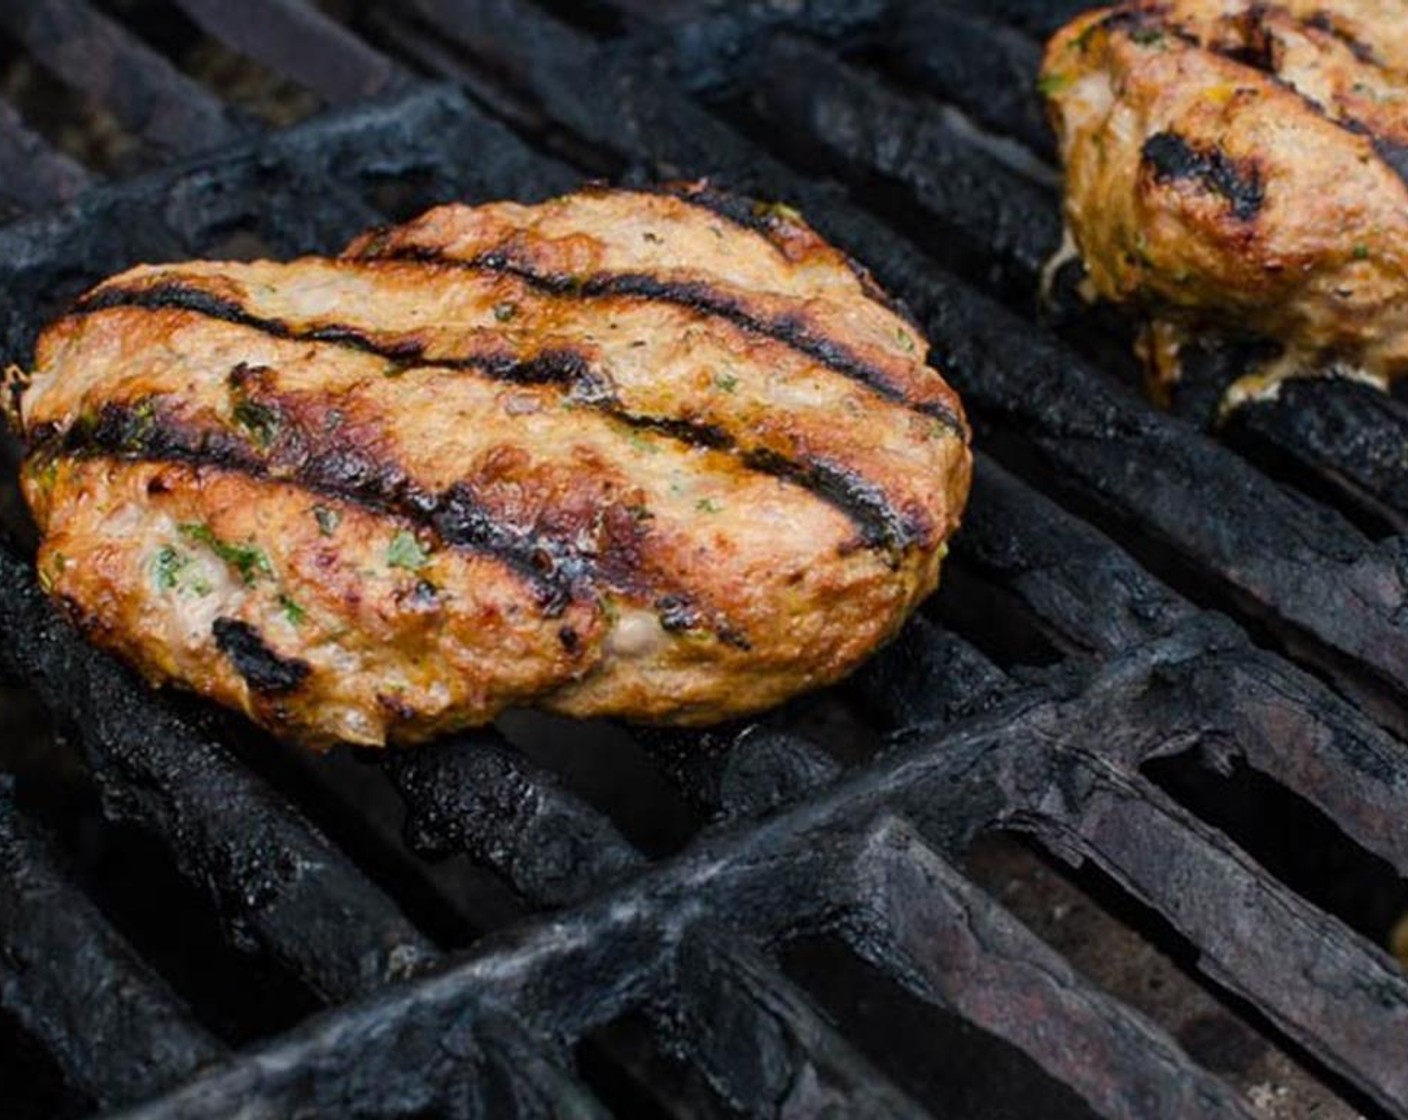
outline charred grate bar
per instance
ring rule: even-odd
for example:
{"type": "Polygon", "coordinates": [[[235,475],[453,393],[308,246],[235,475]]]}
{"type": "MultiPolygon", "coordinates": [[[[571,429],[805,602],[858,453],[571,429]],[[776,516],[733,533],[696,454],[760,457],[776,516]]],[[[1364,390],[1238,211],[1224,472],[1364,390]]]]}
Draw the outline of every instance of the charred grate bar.
{"type": "MultiPolygon", "coordinates": [[[[148,1117],[295,1113],[483,1116],[604,1115],[610,1102],[582,1084],[572,1054],[619,1019],[641,1015],[655,1047],[694,1072],[704,1095],[680,1094],[640,1073],[657,1103],[684,1113],[923,1115],[922,1103],[824,1014],[779,964],[777,952],[799,936],[827,933],[917,998],[1008,1042],[1106,1116],[1251,1115],[1236,1091],[1193,1063],[1166,1032],[1081,977],[957,868],[964,851],[988,828],[1024,831],[1057,857],[1096,866],[1194,943],[1211,982],[1246,999],[1307,1057],[1361,1094],[1355,1105],[1408,1115],[1408,982],[1384,952],[1283,885],[1144,775],[1147,761],[1197,750],[1215,767],[1235,758],[1298,793],[1401,875],[1408,871],[1404,747],[1332,690],[1198,609],[1099,532],[984,457],[966,530],[955,543],[954,576],[1002,593],[997,622],[1038,636],[1058,657],[1044,668],[980,649],[922,615],[842,691],[879,743],[863,765],[812,738],[784,711],[745,728],[632,736],[662,776],[714,824],[674,857],[655,861],[574,784],[494,733],[386,755],[377,771],[406,803],[411,846],[427,856],[459,855],[497,874],[535,917],[448,956],[403,912],[395,884],[373,880],[293,802],[326,813],[318,776],[295,787],[277,764],[251,772],[198,705],[151,693],[58,621],[17,550],[0,552],[0,665],[76,730],[109,808],[163,838],[185,873],[208,889],[231,934],[337,1007],[229,1057],[55,869],[42,839],[15,813],[0,818],[5,868],[54,892],[56,940],[92,938],[93,966],[139,993],[134,1033],[169,1031],[174,1055],[150,1072],[87,1051],[39,1024],[82,1004],[81,976],[52,967],[12,997],[75,1081],[101,1100],[134,1100],[205,1063],[210,1071],[129,1113],[148,1117]]],[[[433,86],[228,147],[215,158],[81,194],[69,209],[0,230],[0,272],[14,296],[0,324],[9,354],[24,354],[44,314],[87,282],[137,259],[216,253],[234,236],[281,254],[332,249],[356,230],[445,198],[540,197],[568,187],[584,172],[723,173],[740,187],[792,200],[913,303],[980,418],[985,440],[1012,468],[1135,541],[1157,538],[1250,618],[1279,620],[1298,650],[1356,684],[1375,674],[1395,718],[1397,542],[1375,545],[1328,508],[1286,494],[1272,479],[1111,387],[1105,375],[968,286],[1020,301],[1054,226],[1038,150],[1028,163],[952,118],[915,110],[912,90],[968,80],[939,57],[905,56],[899,29],[935,24],[1002,41],[1005,53],[971,79],[1003,85],[1003,69],[1029,64],[1037,29],[1060,5],[934,11],[915,3],[893,24],[878,5],[814,4],[722,14],[682,0],[669,6],[687,22],[603,43],[515,0],[374,5],[368,23],[401,62],[297,0],[261,0],[240,12],[179,0],[210,33],[333,100],[400,86],[415,63],[458,80],[530,133],[528,144],[450,89],[433,86]],[[866,191],[884,180],[912,192],[907,204],[969,240],[904,239],[866,210],[900,196],[866,191]],[[906,121],[923,160],[856,134],[890,111],[906,121]],[[759,136],[799,166],[833,172],[852,192],[795,173],[747,137],[759,136]],[[866,70],[888,58],[905,85],[888,86],[866,70]],[[251,34],[267,18],[287,41],[251,34]]],[[[121,105],[179,101],[185,89],[118,23],[69,0],[18,7],[14,32],[51,51],[54,27],[72,25],[133,68],[121,105]]],[[[983,126],[1034,142],[1015,95],[991,101],[983,126]]],[[[39,929],[25,903],[0,914],[0,943],[19,947],[39,929]]],[[[609,1032],[594,1044],[618,1072],[642,1069],[629,1041],[609,1032]]],[[[1395,508],[1388,487],[1356,475],[1339,491],[1395,508]]],[[[621,4],[623,22],[652,17],[654,5],[621,4]]],[[[210,108],[196,97],[176,124],[210,108]]]]}
{"type": "Polygon", "coordinates": [[[112,1106],[141,1100],[223,1057],[224,1048],[195,1022],[177,998],[147,967],[76,886],[66,879],[48,840],[15,803],[12,780],[0,788],[0,939],[4,963],[0,967],[0,1002],[50,1048],[64,1055],[63,1063],[76,1087],[101,1105],[112,1106]]]}

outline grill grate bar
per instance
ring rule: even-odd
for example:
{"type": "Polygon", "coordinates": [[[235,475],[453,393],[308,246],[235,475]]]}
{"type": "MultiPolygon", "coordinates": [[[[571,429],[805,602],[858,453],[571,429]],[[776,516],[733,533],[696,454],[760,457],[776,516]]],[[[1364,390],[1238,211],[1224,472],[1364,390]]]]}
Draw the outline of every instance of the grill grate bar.
{"type": "Polygon", "coordinates": [[[1033,805],[1030,826],[1058,852],[1091,859],[1132,893],[1156,908],[1199,948],[1198,968],[1218,983],[1249,999],[1315,1056],[1366,1089],[1386,1107],[1402,1111],[1408,1104],[1408,979],[1387,955],[1269,878],[1246,855],[1212,829],[1193,818],[1145,780],[1131,777],[1091,752],[1068,746],[1065,758],[1074,764],[1070,779],[1083,787],[1080,805],[1033,805]]]}
{"type": "Polygon", "coordinates": [[[908,1098],[817,1014],[808,995],[780,975],[760,953],[711,928],[692,931],[681,944],[677,966],[679,1008],[674,1026],[676,1045],[694,1052],[712,1086],[736,1113],[760,1118],[793,1115],[825,1115],[873,1117],[877,1120],[920,1120],[930,1115],[908,1098]]]}
{"type": "Polygon", "coordinates": [[[236,6],[217,0],[175,0],[208,33],[275,72],[310,89],[334,104],[387,93],[409,82],[409,76],[385,56],[305,0],[245,0],[236,6]]]}
{"type": "Polygon", "coordinates": [[[1088,984],[1057,954],[935,852],[902,821],[890,819],[875,827],[859,859],[858,890],[865,913],[859,951],[885,971],[896,973],[925,999],[951,1009],[1022,1049],[1057,1078],[1076,1089],[1105,1117],[1133,1120],[1182,1117],[1250,1117],[1254,1115],[1233,1090],[1192,1063],[1165,1031],[1088,984]]]}
{"type": "Polygon", "coordinates": [[[70,1084],[103,1106],[135,1102],[180,1081],[219,1058],[225,1049],[192,1018],[173,992],[142,961],[87,897],[63,875],[49,840],[27,819],[15,803],[12,779],[0,782],[0,1002],[57,1058],[70,1084]]]}
{"type": "Polygon", "coordinates": [[[225,922],[238,941],[258,944],[325,997],[342,1000],[423,966],[436,952],[387,898],[277,794],[260,783],[230,755],[201,718],[187,718],[180,702],[147,689],[128,671],[90,645],[55,610],[36,584],[31,568],[6,547],[0,550],[0,627],[8,640],[0,646],[0,663],[31,688],[60,720],[76,729],[110,816],[136,821],[168,841],[184,874],[212,893],[225,922]]]}
{"type": "MultiPolygon", "coordinates": [[[[776,718],[755,723],[712,728],[701,731],[665,728],[641,728],[635,737],[660,765],[671,782],[695,805],[725,821],[753,817],[798,799],[836,779],[844,771],[841,763],[817,743],[785,729],[776,718]]],[[[923,725],[935,727],[987,708],[1007,697],[1013,691],[1013,681],[969,643],[920,616],[910,619],[896,640],[866,663],[845,686],[886,729],[923,725]]]]}
{"type": "Polygon", "coordinates": [[[232,1062],[174,1092],[114,1116],[113,1120],[196,1120],[201,1117],[317,1115],[329,1116],[485,1118],[489,1120],[543,1120],[562,1117],[603,1120],[610,1115],[588,1091],[573,1081],[512,1018],[481,1004],[468,992],[452,1007],[435,1005],[414,1020],[403,1021],[394,1036],[385,1036],[377,1002],[351,1005],[334,1014],[314,1018],[297,1030],[297,1042],[278,1040],[241,1053],[232,1062]]]}
{"type": "Polygon", "coordinates": [[[849,182],[869,200],[895,198],[897,207],[921,211],[924,223],[906,223],[906,232],[922,238],[922,246],[946,267],[1022,307],[1031,306],[1044,264],[1061,245],[1061,216],[1050,188],[1016,172],[955,127],[938,106],[899,94],[865,72],[844,63],[826,49],[793,36],[777,36],[761,48],[756,80],[747,88],[747,103],[764,121],[781,126],[779,150],[801,164],[824,164],[824,170],[849,182]]]}
{"type": "Polygon", "coordinates": [[[0,167],[12,170],[0,178],[0,205],[23,212],[70,200],[93,185],[94,179],[89,171],[66,155],[53,148],[25,125],[18,112],[9,102],[0,100],[0,167]]]}
{"type": "Polygon", "coordinates": [[[533,765],[492,730],[474,735],[388,752],[383,767],[408,807],[407,832],[412,848],[424,854],[443,855],[460,850],[499,873],[537,906],[559,906],[579,901],[611,881],[640,866],[643,860],[605,817],[579,799],[553,777],[533,765]]]}
{"type": "Polygon", "coordinates": [[[166,156],[228,145],[253,131],[253,125],[234,112],[111,19],[101,14],[83,0],[15,0],[0,6],[0,25],[17,38],[33,55],[68,84],[91,95],[112,111],[123,126],[146,142],[157,154],[166,156]]]}
{"type": "Polygon", "coordinates": [[[962,638],[938,626],[921,614],[911,618],[895,641],[868,660],[849,682],[853,692],[886,731],[926,724],[932,727],[953,722],[1002,702],[1012,691],[1015,683],[987,657],[962,638]]]}
{"type": "Polygon", "coordinates": [[[962,534],[955,540],[954,557],[1016,594],[1061,648],[1081,655],[1106,656],[1168,633],[1197,613],[1191,605],[1152,576],[1107,538],[1074,517],[979,453],[970,505],[962,534]]]}
{"type": "Polygon", "coordinates": [[[1403,877],[1408,878],[1408,825],[1401,810],[1408,795],[1408,755],[1402,742],[1383,732],[1355,707],[1317,681],[1275,657],[1253,649],[1237,650],[1205,666],[1187,683],[1187,699],[1223,716],[1226,740],[1212,747],[1211,762],[1224,765],[1228,756],[1239,757],[1324,810],[1358,845],[1388,861],[1403,877]]]}
{"type": "Polygon", "coordinates": [[[724,820],[752,816],[799,797],[830,782],[841,773],[841,764],[817,744],[765,721],[759,724],[711,728],[701,732],[667,728],[643,728],[635,732],[636,738],[655,761],[670,782],[695,806],[724,820]]]}
{"type": "Polygon", "coordinates": [[[1055,142],[1034,88],[1042,51],[1040,44],[1022,31],[991,21],[983,11],[970,12],[944,4],[903,2],[883,38],[884,61],[906,81],[945,102],[956,105],[983,126],[1012,137],[1046,164],[1056,164],[1055,142]]]}
{"type": "Polygon", "coordinates": [[[1303,379],[1282,383],[1275,398],[1246,401],[1227,418],[1224,429],[1227,440],[1275,466],[1282,465],[1290,475],[1307,464],[1314,468],[1313,479],[1339,500],[1357,506],[1397,534],[1408,532],[1408,466],[1401,451],[1408,438],[1408,409],[1385,392],[1351,381],[1303,379]]]}
{"type": "Polygon", "coordinates": [[[436,1069],[422,1054],[423,1035],[441,1035],[482,999],[517,1013],[532,1027],[569,1039],[664,995],[680,941],[713,915],[729,914],[761,936],[842,920],[844,909],[854,904],[846,868],[853,867],[862,830],[880,813],[901,812],[944,851],[960,849],[1011,804],[1039,798],[1055,779],[1040,746],[1056,751],[1095,740],[1134,750],[1163,740],[1156,713],[1143,711],[1142,698],[1167,665],[1198,656],[1209,635],[1192,633],[1132,651],[1067,699],[1032,694],[938,736],[912,732],[900,749],[808,801],[762,822],[705,839],[674,860],[660,864],[578,907],[485,941],[459,962],[432,976],[413,979],[301,1026],[222,1069],[198,1078],[142,1115],[198,1117],[250,1090],[251,1064],[264,1072],[261,1090],[289,1109],[314,1097],[319,1079],[364,1066],[368,1080],[411,1065],[436,1069]]]}
{"type": "MultiPolygon", "coordinates": [[[[644,864],[643,859],[606,818],[491,733],[452,742],[425,745],[388,756],[386,770],[408,805],[411,840],[441,854],[461,849],[500,874],[537,909],[585,900],[644,864]]],[[[764,1116],[794,1087],[808,1086],[820,1077],[829,1101],[858,1115],[915,1116],[921,1112],[830,1029],[800,995],[762,959],[716,930],[694,931],[689,939],[696,949],[681,959],[670,1001],[677,1011],[662,1021],[675,1049],[694,1056],[712,1086],[735,1108],[749,1115],[764,1116]]]]}
{"type": "MultiPolygon", "coordinates": [[[[1240,757],[1322,808],[1363,847],[1383,857],[1408,877],[1408,825],[1399,809],[1408,793],[1408,754],[1401,743],[1316,679],[1230,633],[1219,651],[1172,676],[1164,689],[1172,722],[1181,708],[1217,729],[1215,755],[1240,757]]],[[[980,457],[971,512],[955,554],[1006,588],[1073,649],[1109,655],[1170,634],[1196,617],[1194,608],[1150,576],[1108,540],[980,457]]],[[[1121,761],[1136,767],[1143,758],[1129,755],[1121,761]]]]}

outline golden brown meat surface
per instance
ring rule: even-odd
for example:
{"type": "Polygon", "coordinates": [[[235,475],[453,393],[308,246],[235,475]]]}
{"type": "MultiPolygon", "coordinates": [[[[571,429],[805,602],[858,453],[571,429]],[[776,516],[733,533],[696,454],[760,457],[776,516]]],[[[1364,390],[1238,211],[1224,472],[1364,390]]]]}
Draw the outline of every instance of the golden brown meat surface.
{"type": "Polygon", "coordinates": [[[414,741],[527,704],[566,714],[696,724],[755,711],[842,676],[892,634],[937,581],[940,561],[966,498],[971,463],[959,401],[926,360],[926,343],[859,269],[785,209],[760,210],[698,184],[637,191],[591,189],[538,205],[443,206],[402,227],[364,235],[339,258],[140,266],[100,284],[43,333],[18,415],[27,450],[21,481],[41,532],[40,577],[94,641],[121,653],[154,682],[176,682],[242,710],[277,734],[306,743],[414,741]]]}
{"type": "Polygon", "coordinates": [[[1378,380],[1408,374],[1408,10],[1399,0],[1138,0],[1085,14],[1056,34],[1047,48],[1041,81],[1065,165],[1065,218],[1096,295],[1142,308],[1156,326],[1145,339],[1157,374],[1173,375],[1179,336],[1191,328],[1218,327],[1282,342],[1286,352],[1274,373],[1299,373],[1317,366],[1365,372],[1378,380]]]}

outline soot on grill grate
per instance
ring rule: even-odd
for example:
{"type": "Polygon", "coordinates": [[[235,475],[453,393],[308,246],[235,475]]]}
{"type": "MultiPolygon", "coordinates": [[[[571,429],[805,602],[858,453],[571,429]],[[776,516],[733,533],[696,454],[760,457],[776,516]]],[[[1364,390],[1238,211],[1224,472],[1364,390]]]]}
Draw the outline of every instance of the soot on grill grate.
{"type": "Polygon", "coordinates": [[[373,758],[297,756],[192,700],[152,692],[65,627],[36,586],[6,457],[12,542],[0,547],[0,671],[9,683],[0,818],[1,1097],[21,1114],[441,1116],[1297,1116],[1408,1115],[1408,979],[1385,949],[1408,871],[1408,756],[1401,741],[1408,648],[1400,404],[1345,384],[1307,385],[1249,409],[1212,439],[1193,409],[1167,416],[1129,392],[1119,324],[1074,305],[1044,319],[1034,300],[1040,266],[1059,235],[1051,156],[1031,82],[1043,35],[1074,9],[1069,0],[880,4],[561,3],[34,0],[0,10],[0,106],[1,332],[7,360],[24,360],[40,322],[86,284],[138,260],[329,251],[363,228],[446,199],[543,198],[588,175],[699,176],[796,205],[912,307],[974,415],[981,451],[970,513],[940,596],[849,683],[742,727],[656,733],[515,715],[496,730],[373,758]]]}

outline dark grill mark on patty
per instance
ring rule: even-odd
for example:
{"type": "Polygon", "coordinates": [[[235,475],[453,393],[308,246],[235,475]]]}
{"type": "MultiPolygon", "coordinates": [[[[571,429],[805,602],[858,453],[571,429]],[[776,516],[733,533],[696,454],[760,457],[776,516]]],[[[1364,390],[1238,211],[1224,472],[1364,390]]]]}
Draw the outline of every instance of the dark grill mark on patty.
{"type": "Polygon", "coordinates": [[[1164,131],[1150,136],[1144,143],[1141,154],[1143,162],[1152,169],[1155,181],[1161,183],[1192,181],[1227,200],[1234,218],[1244,222],[1253,220],[1265,202],[1265,190],[1257,169],[1231,160],[1221,150],[1196,147],[1174,132],[1164,131]]]}
{"type": "Polygon", "coordinates": [[[342,324],[327,324],[307,329],[299,329],[281,320],[259,316],[247,311],[240,303],[176,281],[141,288],[107,287],[77,302],[69,314],[87,315],[117,308],[135,308],[151,310],[181,310],[252,329],[279,339],[322,343],[344,347],[385,359],[394,366],[475,370],[497,380],[529,384],[552,384],[574,387],[587,381],[591,372],[585,359],[574,351],[546,350],[524,361],[506,353],[490,352],[446,359],[425,359],[421,342],[411,339],[387,343],[378,341],[362,331],[342,324]]]}
{"type": "MultiPolygon", "coordinates": [[[[1205,42],[1185,28],[1154,10],[1135,12],[1118,10],[1100,23],[1111,30],[1154,29],[1194,49],[1204,50],[1255,70],[1276,86],[1298,99],[1305,108],[1316,116],[1354,135],[1368,138],[1382,161],[1408,186],[1408,143],[1381,135],[1358,117],[1333,113],[1317,99],[1303,92],[1279,74],[1280,56],[1274,34],[1263,22],[1272,5],[1254,5],[1248,10],[1243,45],[1234,46],[1205,42]]],[[[1358,55],[1364,47],[1341,29],[1337,29],[1324,12],[1305,21],[1308,26],[1334,36],[1358,55]]],[[[1369,57],[1359,56],[1366,62],[1376,62],[1371,51],[1369,57]]]]}
{"type": "Polygon", "coordinates": [[[750,333],[776,341],[861,384],[883,398],[937,419],[961,438],[965,426],[945,403],[912,401],[883,368],[862,359],[847,346],[814,330],[798,316],[763,316],[741,301],[701,281],[671,281],[646,273],[607,273],[582,276],[539,272],[505,252],[493,251],[465,261],[430,249],[407,247],[375,255],[372,259],[406,261],[514,276],[535,289],[559,297],[585,298],[626,297],[672,304],[725,320],[750,333]]]}
{"type": "Polygon", "coordinates": [[[301,687],[311,672],[310,664],[302,659],[282,657],[267,645],[257,629],[244,621],[221,616],[212,624],[212,633],[216,646],[232,663],[239,674],[257,694],[269,697],[285,696],[301,687]]]}
{"type": "MultiPolygon", "coordinates": [[[[443,359],[424,359],[419,343],[400,342],[388,346],[351,327],[334,324],[299,330],[284,321],[253,315],[238,303],[180,283],[166,283],[138,289],[108,288],[84,300],[74,309],[77,314],[92,314],[115,308],[178,309],[246,327],[281,339],[313,341],[342,346],[381,357],[396,365],[472,370],[492,379],[519,384],[559,386],[576,402],[634,428],[650,430],[687,445],[722,450],[734,455],[749,469],[787,480],[840,510],[854,522],[867,548],[902,548],[931,540],[933,526],[901,517],[879,487],[866,483],[855,473],[810,459],[796,461],[766,450],[740,451],[734,438],[721,427],[683,419],[637,415],[616,405],[608,382],[582,354],[568,349],[549,349],[524,360],[502,352],[443,359]]],[[[136,416],[126,416],[123,440],[145,439],[136,416]]],[[[335,464],[333,487],[344,487],[351,462],[335,464]]],[[[107,441],[104,446],[120,451],[125,444],[107,441]]]]}
{"type": "Polygon", "coordinates": [[[240,473],[258,480],[288,483],[426,528],[445,544],[496,558],[529,583],[546,617],[557,617],[576,596],[594,594],[598,583],[630,596],[664,595],[673,602],[687,604],[698,626],[727,644],[746,649],[746,643],[721,614],[696,603],[692,596],[642,569],[644,526],[628,511],[616,506],[603,511],[612,528],[601,555],[585,555],[571,543],[574,532],[547,535],[505,524],[465,482],[439,492],[427,490],[408,477],[400,466],[354,446],[310,446],[304,433],[285,430],[263,454],[234,431],[202,426],[164,415],[149,400],[132,406],[109,402],[93,417],[62,432],[52,429],[32,432],[31,457],[106,455],[132,461],[173,462],[240,473]]]}
{"type": "Polygon", "coordinates": [[[110,455],[127,460],[209,466],[261,480],[286,482],[433,530],[445,544],[497,558],[534,586],[540,604],[549,616],[560,614],[573,595],[570,564],[549,575],[534,558],[549,545],[510,531],[480,507],[466,488],[453,488],[439,495],[414,485],[397,465],[373,458],[359,448],[288,448],[284,459],[276,446],[265,460],[239,433],[221,428],[204,428],[155,413],[150,403],[131,405],[109,402],[93,417],[62,432],[52,429],[31,432],[31,455],[73,456],[110,455]]]}
{"type": "Polygon", "coordinates": [[[672,183],[666,182],[633,188],[648,193],[672,197],[720,218],[740,228],[760,235],[780,252],[780,248],[770,239],[771,227],[770,208],[747,197],[714,189],[706,184],[672,183]]]}
{"type": "Polygon", "coordinates": [[[1336,21],[1331,13],[1320,11],[1312,15],[1306,22],[1308,26],[1334,38],[1347,48],[1359,61],[1371,65],[1380,65],[1380,61],[1374,49],[1354,36],[1351,32],[1336,21]]]}
{"type": "MultiPolygon", "coordinates": [[[[739,195],[693,184],[662,183],[639,189],[676,198],[689,205],[706,210],[740,227],[761,235],[784,259],[788,255],[772,237],[779,220],[778,207],[739,195]]],[[[881,288],[867,269],[848,254],[838,251],[841,258],[860,283],[865,295],[905,321],[916,333],[923,334],[923,329],[911,310],[903,301],[881,288]]]]}
{"type": "Polygon", "coordinates": [[[1376,153],[1398,176],[1408,186],[1408,145],[1401,141],[1373,135],[1372,140],[1376,153]]]}

